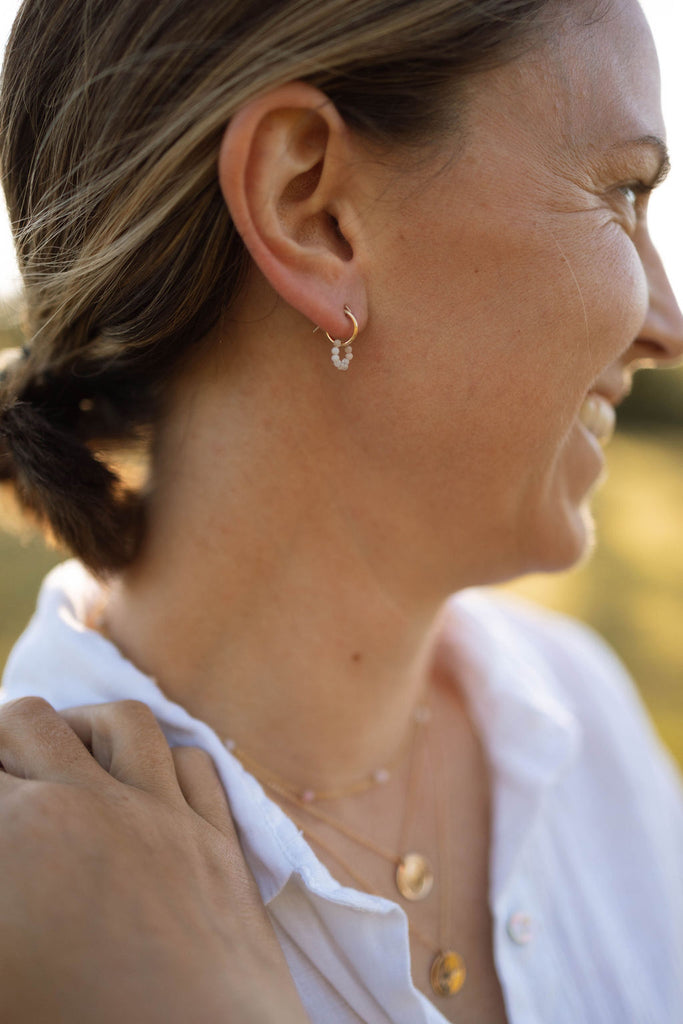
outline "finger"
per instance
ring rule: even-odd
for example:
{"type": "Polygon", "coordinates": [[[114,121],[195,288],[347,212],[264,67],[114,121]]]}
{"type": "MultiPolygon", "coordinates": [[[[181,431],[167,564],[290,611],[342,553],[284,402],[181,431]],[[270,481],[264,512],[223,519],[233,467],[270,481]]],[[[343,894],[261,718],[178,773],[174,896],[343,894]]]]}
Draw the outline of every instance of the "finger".
{"type": "Polygon", "coordinates": [[[20,778],[69,783],[91,779],[101,770],[72,729],[48,702],[38,697],[26,697],[0,705],[0,760],[6,772],[20,778]]]}
{"type": "Polygon", "coordinates": [[[109,775],[121,782],[154,794],[177,804],[182,800],[182,792],[179,786],[170,749],[162,730],[149,707],[140,701],[125,700],[117,702],[71,708],[62,712],[65,721],[90,751],[93,757],[109,775]]]}
{"type": "Polygon", "coordinates": [[[185,800],[196,813],[224,834],[234,834],[234,827],[226,794],[212,758],[205,751],[195,747],[173,747],[171,752],[179,785],[185,800]]]}

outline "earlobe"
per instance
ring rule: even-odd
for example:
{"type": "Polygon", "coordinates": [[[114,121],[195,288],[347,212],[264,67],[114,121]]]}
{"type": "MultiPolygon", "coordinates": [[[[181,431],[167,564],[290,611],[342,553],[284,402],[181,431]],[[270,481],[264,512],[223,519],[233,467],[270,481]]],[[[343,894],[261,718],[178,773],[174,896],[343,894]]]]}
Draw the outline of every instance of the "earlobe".
{"type": "Polygon", "coordinates": [[[225,132],[219,155],[218,172],[220,186],[234,223],[262,274],[289,305],[332,333],[343,332],[348,323],[342,310],[346,304],[353,308],[362,328],[366,315],[365,290],[354,255],[354,241],[340,229],[339,216],[348,206],[347,188],[350,147],[348,131],[335,108],[322,93],[303,83],[292,83],[257,98],[236,114],[225,132]]]}

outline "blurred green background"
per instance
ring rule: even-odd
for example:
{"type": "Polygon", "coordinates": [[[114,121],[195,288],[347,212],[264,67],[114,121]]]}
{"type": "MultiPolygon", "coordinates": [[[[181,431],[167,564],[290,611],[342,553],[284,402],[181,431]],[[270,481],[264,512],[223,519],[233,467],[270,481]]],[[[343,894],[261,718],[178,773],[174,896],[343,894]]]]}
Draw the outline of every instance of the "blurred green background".
{"type": "MultiPolygon", "coordinates": [[[[551,607],[571,613],[591,624],[615,647],[634,676],[662,738],[683,767],[683,368],[637,375],[633,393],[619,412],[620,430],[608,449],[609,478],[595,501],[598,539],[597,551],[587,564],[567,574],[526,578],[512,585],[513,590],[551,607]]],[[[4,663],[12,644],[30,616],[41,577],[64,556],[46,550],[41,540],[15,537],[0,530],[0,668],[4,663]]],[[[20,334],[5,310],[0,309],[0,348],[20,343],[20,334]]]]}

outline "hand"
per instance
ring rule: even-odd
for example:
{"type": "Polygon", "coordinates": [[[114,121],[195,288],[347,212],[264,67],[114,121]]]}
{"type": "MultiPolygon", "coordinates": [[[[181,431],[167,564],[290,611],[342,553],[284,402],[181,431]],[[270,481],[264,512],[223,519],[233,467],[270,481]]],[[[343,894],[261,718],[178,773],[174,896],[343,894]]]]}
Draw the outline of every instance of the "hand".
{"type": "Polygon", "coordinates": [[[170,749],[149,708],[133,701],[68,710],[61,715],[40,698],[25,698],[0,707],[0,859],[0,1020],[9,1024],[209,1024],[303,1024],[307,1021],[282,953],[240,849],[223,789],[209,755],[195,748],[170,749]]]}

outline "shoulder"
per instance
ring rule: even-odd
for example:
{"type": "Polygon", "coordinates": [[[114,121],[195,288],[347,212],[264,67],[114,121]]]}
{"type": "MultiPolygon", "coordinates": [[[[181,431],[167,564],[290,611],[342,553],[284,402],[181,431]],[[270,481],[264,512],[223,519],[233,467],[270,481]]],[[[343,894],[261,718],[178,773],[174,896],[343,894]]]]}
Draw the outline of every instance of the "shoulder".
{"type": "Polygon", "coordinates": [[[584,725],[622,730],[651,731],[648,715],[633,680],[613,649],[589,626],[563,614],[543,608],[511,595],[497,591],[472,591],[454,599],[456,607],[462,605],[501,652],[537,669],[555,695],[584,725]]]}
{"type": "Polygon", "coordinates": [[[500,592],[487,590],[468,593],[455,600],[456,607],[462,606],[503,661],[508,663],[507,675],[513,686],[543,685],[552,700],[576,721],[579,740],[575,761],[567,781],[585,801],[609,814],[636,814],[646,834],[671,849],[671,838],[679,855],[683,849],[683,794],[679,769],[658,736],[634,682],[615,652],[601,637],[583,623],[500,592]]]}
{"type": "MultiPolygon", "coordinates": [[[[680,1007],[683,936],[683,798],[679,770],[655,732],[635,685],[614,651],[593,631],[577,621],[496,592],[464,595],[463,608],[494,650],[516,700],[532,702],[537,686],[544,692],[536,706],[542,713],[520,719],[527,728],[517,731],[515,757],[507,760],[513,767],[516,792],[527,792],[539,777],[528,769],[534,748],[545,758],[555,755],[561,767],[544,791],[526,863],[536,893],[546,885],[547,898],[544,913],[575,944],[602,950],[601,992],[614,980],[615,992],[625,993],[635,970],[639,978],[638,999],[653,1006],[680,1007]],[[569,756],[556,753],[563,729],[546,730],[552,753],[537,735],[550,715],[563,725],[574,723],[569,756]]],[[[673,1019],[665,1009],[657,1019],[673,1019]]]]}

